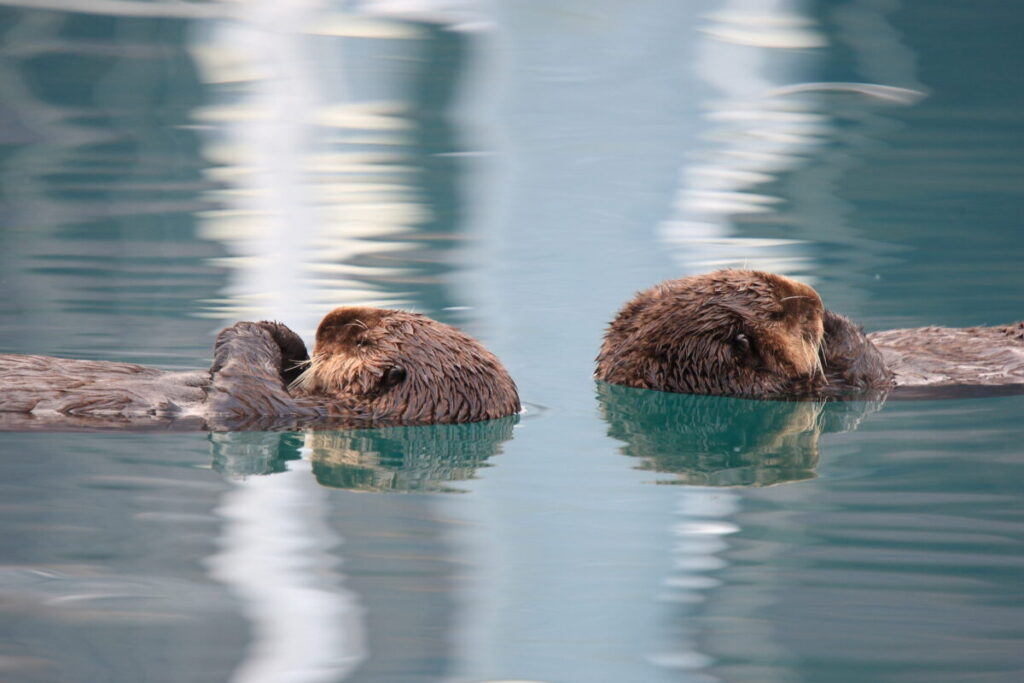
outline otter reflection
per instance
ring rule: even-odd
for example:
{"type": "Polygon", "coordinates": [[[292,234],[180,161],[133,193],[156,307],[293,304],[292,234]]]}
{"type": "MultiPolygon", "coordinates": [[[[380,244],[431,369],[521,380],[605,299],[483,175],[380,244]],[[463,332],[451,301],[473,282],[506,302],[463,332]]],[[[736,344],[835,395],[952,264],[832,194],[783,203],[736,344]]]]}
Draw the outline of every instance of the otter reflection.
{"type": "Polygon", "coordinates": [[[602,416],[608,424],[608,435],[625,443],[621,450],[624,454],[641,459],[640,469],[674,474],[676,479],[657,482],[710,486],[765,486],[814,478],[819,458],[819,437],[822,433],[853,430],[864,416],[878,409],[880,402],[766,401],[650,391],[599,382],[595,384],[602,416]]]}
{"type": "Polygon", "coordinates": [[[445,483],[473,479],[478,468],[487,467],[488,458],[501,453],[501,444],[511,439],[518,415],[479,423],[333,431],[312,431],[305,434],[256,432],[215,433],[210,435],[214,469],[233,477],[270,474],[286,470],[287,462],[301,458],[300,449],[305,449],[311,462],[313,474],[321,485],[336,488],[367,491],[460,491],[445,483]]]}

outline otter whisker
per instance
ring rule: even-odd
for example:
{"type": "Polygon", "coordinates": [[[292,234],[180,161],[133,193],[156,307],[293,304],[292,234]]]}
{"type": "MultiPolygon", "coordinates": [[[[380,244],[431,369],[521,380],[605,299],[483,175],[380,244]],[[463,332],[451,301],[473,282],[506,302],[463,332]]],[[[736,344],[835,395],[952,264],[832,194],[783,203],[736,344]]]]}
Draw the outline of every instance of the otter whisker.
{"type": "Polygon", "coordinates": [[[816,354],[815,357],[815,361],[814,365],[815,375],[823,381],[825,385],[829,385],[828,379],[825,373],[823,364],[821,356],[816,354]]]}
{"type": "Polygon", "coordinates": [[[815,356],[815,368],[818,376],[819,376],[826,386],[829,385],[828,379],[824,369],[824,359],[827,355],[827,345],[824,337],[817,343],[817,352],[815,356]]]}
{"type": "Polygon", "coordinates": [[[288,391],[293,391],[305,388],[309,383],[312,375],[310,366],[291,382],[287,387],[288,391]]]}
{"type": "Polygon", "coordinates": [[[324,359],[321,354],[315,354],[307,360],[296,361],[293,368],[305,367],[305,370],[289,384],[287,388],[289,391],[310,389],[315,382],[316,374],[316,365],[324,359]]]}
{"type": "MultiPolygon", "coordinates": [[[[289,363],[286,359],[282,364],[281,371],[282,378],[285,378],[295,372],[307,368],[312,364],[312,360],[308,359],[291,359],[289,363]]],[[[298,380],[302,373],[300,371],[293,382],[298,380]]],[[[288,383],[285,389],[290,389],[292,383],[288,383]]]]}
{"type": "Polygon", "coordinates": [[[793,295],[786,297],[780,298],[779,301],[781,302],[793,299],[813,299],[813,297],[806,296],[802,295],[793,295]]]}

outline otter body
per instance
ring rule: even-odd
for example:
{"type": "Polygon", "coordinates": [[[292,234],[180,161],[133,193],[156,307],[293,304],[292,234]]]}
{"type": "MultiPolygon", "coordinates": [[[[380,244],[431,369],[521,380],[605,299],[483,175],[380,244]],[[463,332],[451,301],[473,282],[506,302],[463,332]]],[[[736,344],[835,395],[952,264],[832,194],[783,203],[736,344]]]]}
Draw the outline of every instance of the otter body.
{"type": "Polygon", "coordinates": [[[960,328],[930,327],[891,330],[872,333],[866,336],[884,358],[887,366],[894,374],[898,395],[906,397],[935,395],[950,396],[989,395],[1024,393],[1024,321],[1004,326],[960,328]]]}
{"type": "Polygon", "coordinates": [[[725,270],[665,282],[640,293],[622,308],[607,330],[597,361],[596,378],[610,383],[662,391],[769,399],[879,398],[892,391],[929,385],[1018,386],[1024,391],[1024,325],[990,328],[898,330],[867,335],[848,319],[825,309],[818,294],[811,287],[779,275],[751,270],[725,270]]]}
{"type": "Polygon", "coordinates": [[[120,428],[237,429],[278,429],[320,424],[327,426],[365,426],[472,422],[510,415],[520,410],[516,387],[498,360],[471,337],[422,315],[368,308],[341,308],[327,315],[317,332],[317,347],[311,360],[301,339],[280,322],[241,322],[223,330],[216,339],[213,363],[208,371],[168,372],[133,364],[17,355],[0,355],[0,429],[120,428]]]}

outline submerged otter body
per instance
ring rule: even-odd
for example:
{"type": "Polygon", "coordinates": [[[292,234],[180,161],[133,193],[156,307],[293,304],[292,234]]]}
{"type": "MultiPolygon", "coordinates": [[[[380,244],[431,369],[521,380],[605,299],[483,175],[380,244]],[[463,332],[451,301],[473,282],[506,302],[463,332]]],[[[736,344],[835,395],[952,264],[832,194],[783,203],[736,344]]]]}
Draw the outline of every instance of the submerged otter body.
{"type": "Polygon", "coordinates": [[[422,315],[368,308],[341,308],[327,315],[317,332],[317,347],[311,360],[301,339],[280,322],[241,322],[223,330],[216,339],[213,364],[207,371],[168,372],[133,364],[0,354],[0,429],[154,428],[226,430],[295,428],[305,425],[364,426],[472,422],[510,415],[520,409],[515,385],[498,360],[471,337],[422,315]]]}
{"type": "Polygon", "coordinates": [[[927,385],[1024,385],[1024,341],[999,328],[901,330],[867,335],[848,319],[825,309],[819,295],[811,287],[779,275],[751,270],[726,270],[668,281],[640,293],[623,307],[608,329],[597,360],[596,378],[615,384],[671,392],[745,397],[818,399],[884,396],[894,389],[927,385]]]}

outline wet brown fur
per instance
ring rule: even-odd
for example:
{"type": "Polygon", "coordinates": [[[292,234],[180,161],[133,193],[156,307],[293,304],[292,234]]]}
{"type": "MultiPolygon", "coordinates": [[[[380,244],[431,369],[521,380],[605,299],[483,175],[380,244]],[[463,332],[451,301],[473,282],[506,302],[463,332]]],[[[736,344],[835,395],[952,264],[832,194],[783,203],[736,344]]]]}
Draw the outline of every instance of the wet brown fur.
{"type": "Polygon", "coordinates": [[[520,405],[515,384],[496,357],[474,339],[456,329],[421,315],[403,311],[356,307],[335,309],[323,319],[316,333],[316,344],[309,365],[291,385],[291,393],[297,397],[313,397],[326,401],[333,411],[360,415],[369,420],[398,424],[455,423],[493,419],[519,412],[520,405]]]}
{"type": "Polygon", "coordinates": [[[205,429],[216,431],[251,429],[298,429],[307,426],[340,427],[472,422],[510,415],[520,411],[516,387],[498,360],[475,340],[453,328],[416,314],[365,308],[339,308],[321,322],[312,362],[300,337],[278,322],[239,322],[219,332],[215,345],[213,363],[208,371],[169,372],[132,364],[20,355],[0,355],[0,430],[205,429]],[[290,394],[286,386],[290,381],[297,389],[290,394]]]}
{"type": "Polygon", "coordinates": [[[893,371],[898,388],[893,397],[905,398],[960,397],[1024,394],[1024,320],[1010,325],[962,328],[930,327],[881,331],[867,336],[884,357],[886,366],[893,371]]]}
{"type": "Polygon", "coordinates": [[[667,281],[640,293],[624,306],[607,330],[597,361],[596,378],[615,384],[671,392],[765,398],[818,398],[838,395],[845,392],[889,388],[892,384],[891,375],[863,333],[846,319],[826,311],[818,294],[811,287],[780,275],[750,270],[721,270],[706,274],[667,281]]]}

